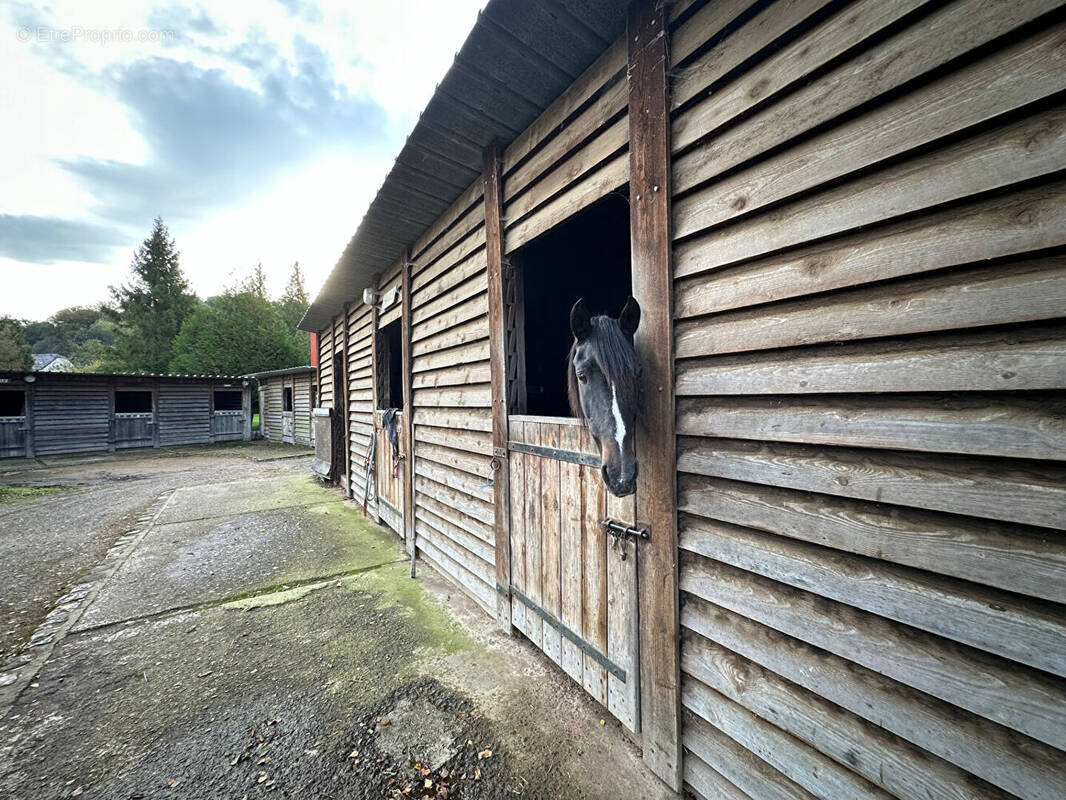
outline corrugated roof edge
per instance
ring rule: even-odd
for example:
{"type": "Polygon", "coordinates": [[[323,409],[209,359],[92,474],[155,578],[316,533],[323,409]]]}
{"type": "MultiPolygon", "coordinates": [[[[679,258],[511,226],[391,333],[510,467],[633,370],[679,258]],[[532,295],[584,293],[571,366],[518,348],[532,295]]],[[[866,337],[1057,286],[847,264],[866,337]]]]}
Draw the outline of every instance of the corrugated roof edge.
{"type": "Polygon", "coordinates": [[[242,380],[247,376],[237,375],[204,375],[182,374],[152,373],[101,373],[79,372],[54,372],[29,370],[27,371],[0,371],[0,378],[23,378],[27,376],[33,376],[36,380],[45,377],[49,379],[68,377],[80,379],[145,378],[202,381],[211,381],[224,380],[233,381],[242,380]]]}
{"type": "Polygon", "coordinates": [[[256,378],[276,376],[306,372],[314,372],[318,370],[315,366],[308,365],[294,367],[246,374],[241,377],[248,378],[256,378]]]}
{"type": "Polygon", "coordinates": [[[342,255],[297,327],[313,333],[327,327],[347,302],[355,298],[401,257],[405,250],[428,229],[427,214],[438,219],[481,173],[481,150],[496,140],[506,145],[522,132],[624,31],[625,0],[537,0],[490,0],[428,103],[342,255]],[[444,141],[447,157],[426,146],[427,142],[444,141]],[[398,215],[396,208],[412,207],[411,216],[398,215]],[[565,34],[566,47],[549,46],[565,34]],[[448,148],[445,136],[462,145],[448,148]],[[458,119],[475,124],[455,124],[458,119]]]}

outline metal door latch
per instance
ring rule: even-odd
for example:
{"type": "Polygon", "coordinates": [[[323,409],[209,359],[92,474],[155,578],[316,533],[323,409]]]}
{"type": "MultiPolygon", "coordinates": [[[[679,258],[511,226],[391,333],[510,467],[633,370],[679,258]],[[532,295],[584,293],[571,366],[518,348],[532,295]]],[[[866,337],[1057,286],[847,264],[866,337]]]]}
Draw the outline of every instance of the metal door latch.
{"type": "Polygon", "coordinates": [[[625,561],[627,557],[628,541],[648,540],[650,536],[648,529],[633,526],[611,519],[605,519],[600,522],[606,533],[613,537],[612,549],[621,551],[620,556],[621,560],[625,561]]]}

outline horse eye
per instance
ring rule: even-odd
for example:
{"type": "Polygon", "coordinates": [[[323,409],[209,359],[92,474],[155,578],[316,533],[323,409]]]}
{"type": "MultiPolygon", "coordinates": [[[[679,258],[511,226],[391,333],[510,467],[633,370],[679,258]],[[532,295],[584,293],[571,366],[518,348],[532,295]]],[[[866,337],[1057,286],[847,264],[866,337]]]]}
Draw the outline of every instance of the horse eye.
{"type": "Polygon", "coordinates": [[[587,384],[588,381],[587,376],[582,374],[578,376],[578,379],[581,384],[587,384]]]}

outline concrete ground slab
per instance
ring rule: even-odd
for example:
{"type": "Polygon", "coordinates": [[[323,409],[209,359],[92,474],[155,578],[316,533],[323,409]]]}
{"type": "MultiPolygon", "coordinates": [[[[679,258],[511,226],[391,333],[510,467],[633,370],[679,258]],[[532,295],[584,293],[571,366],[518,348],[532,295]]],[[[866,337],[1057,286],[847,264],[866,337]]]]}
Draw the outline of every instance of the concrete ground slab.
{"type": "MultiPolygon", "coordinates": [[[[312,486],[312,495],[321,501],[311,505],[185,522],[156,523],[136,551],[127,558],[74,628],[80,630],[187,607],[329,576],[339,576],[404,558],[396,551],[398,539],[365,519],[360,510],[344,503],[337,494],[312,486]]],[[[275,485],[287,493],[290,480],[251,482],[275,485]]],[[[243,483],[225,485],[237,495],[243,495],[243,483]]]]}
{"type": "Polygon", "coordinates": [[[237,514],[335,501],[339,498],[320,485],[311,474],[254,480],[222,481],[217,483],[178,489],[157,521],[161,524],[230,516],[237,514]]]}
{"type": "MultiPolygon", "coordinates": [[[[328,499],[206,519],[158,524],[154,505],[146,530],[129,536],[116,563],[75,605],[119,621],[62,633],[24,682],[0,721],[0,798],[132,800],[136,798],[298,798],[372,800],[399,798],[491,800],[507,797],[582,800],[675,797],[647,771],[623,728],[523,638],[508,636],[461,591],[424,564],[412,581],[399,539],[368,522],[334,490],[323,490],[328,499]],[[287,584],[256,574],[273,567],[311,577],[287,584]],[[176,591],[197,601],[174,609],[176,591]]],[[[257,481],[282,496],[288,491],[286,481],[257,481]]],[[[247,498],[246,485],[230,483],[235,498],[247,498]]],[[[212,501],[226,508],[225,492],[212,501]]]]}

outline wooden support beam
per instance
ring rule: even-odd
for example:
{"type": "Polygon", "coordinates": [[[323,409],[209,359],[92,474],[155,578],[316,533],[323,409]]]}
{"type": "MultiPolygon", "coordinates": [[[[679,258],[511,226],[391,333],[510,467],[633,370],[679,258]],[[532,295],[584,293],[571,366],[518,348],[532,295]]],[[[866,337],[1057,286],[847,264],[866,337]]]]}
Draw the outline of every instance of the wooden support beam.
{"type": "Polygon", "coordinates": [[[511,632],[509,475],[507,446],[508,438],[508,420],[504,318],[503,258],[504,250],[502,219],[503,190],[502,185],[502,152],[495,142],[484,150],[483,157],[486,247],[489,314],[490,361],[493,457],[498,467],[493,478],[497,621],[504,630],[511,632]]]}
{"type": "MultiPolygon", "coordinates": [[[[379,342],[379,306],[376,300],[372,306],[371,323],[371,354],[372,384],[371,437],[377,439],[379,422],[381,418],[378,412],[380,405],[380,382],[381,368],[379,364],[380,353],[379,342]]],[[[377,490],[377,455],[375,446],[375,452],[370,464],[370,474],[364,486],[364,503],[369,511],[368,500],[371,480],[375,488],[375,498],[373,514],[374,521],[380,524],[381,519],[378,513],[377,490]]],[[[374,279],[375,290],[380,289],[379,274],[374,279]]]]}
{"type": "Polygon", "coordinates": [[[414,454],[413,441],[412,362],[411,349],[411,272],[412,266],[410,247],[405,254],[401,268],[401,317],[402,359],[403,453],[404,457],[403,480],[403,520],[404,536],[408,553],[415,554],[413,471],[414,454]]]}
{"type": "Polygon", "coordinates": [[[675,791],[681,787],[679,708],[679,619],[677,554],[675,437],[670,214],[670,153],[667,78],[667,30],[663,4],[652,0],[632,0],[628,8],[627,35],[629,50],[629,147],[633,294],[642,308],[642,319],[634,341],[642,362],[644,409],[637,439],[640,469],[637,490],[637,519],[650,529],[651,539],[641,545],[638,564],[641,703],[641,723],[644,759],[653,771],[675,791]]]}
{"type": "MultiPolygon", "coordinates": [[[[352,495],[351,448],[350,412],[348,407],[350,402],[348,357],[349,347],[349,311],[350,303],[346,302],[343,307],[342,336],[343,347],[341,364],[343,371],[341,384],[343,388],[343,404],[344,418],[342,422],[344,434],[344,449],[345,477],[344,494],[345,498],[351,499],[352,495]]],[[[295,421],[295,377],[293,377],[294,423],[295,421]]],[[[294,426],[294,440],[295,438],[295,424],[294,426]]]]}

